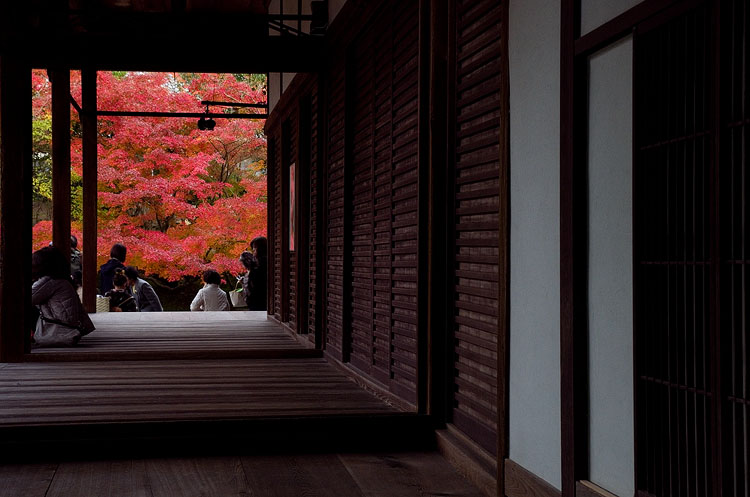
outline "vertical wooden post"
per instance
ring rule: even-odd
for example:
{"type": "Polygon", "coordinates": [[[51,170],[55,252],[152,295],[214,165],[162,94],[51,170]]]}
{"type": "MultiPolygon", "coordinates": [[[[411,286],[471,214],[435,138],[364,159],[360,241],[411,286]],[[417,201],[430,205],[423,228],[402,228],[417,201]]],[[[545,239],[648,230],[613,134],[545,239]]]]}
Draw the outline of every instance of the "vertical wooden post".
{"type": "Polygon", "coordinates": [[[505,497],[505,461],[509,456],[509,365],[510,359],[509,348],[510,312],[510,182],[510,144],[509,121],[510,106],[509,101],[509,64],[508,35],[509,1],[505,0],[502,5],[501,32],[501,60],[503,64],[501,76],[500,102],[500,144],[499,191],[498,278],[498,285],[497,386],[497,496],[505,497]]]}
{"type": "Polygon", "coordinates": [[[83,304],[87,312],[95,312],[97,281],[97,214],[98,195],[97,180],[98,171],[97,152],[97,117],[95,113],[97,108],[97,71],[91,68],[84,68],[81,73],[82,83],[82,112],[81,116],[82,134],[83,202],[83,254],[82,258],[83,284],[83,304]]]}
{"type": "Polygon", "coordinates": [[[434,173],[431,152],[431,92],[433,85],[438,83],[430,80],[432,59],[431,48],[431,0],[419,0],[418,67],[418,185],[417,196],[418,200],[417,297],[417,410],[421,413],[427,413],[429,409],[430,366],[431,325],[437,324],[430,317],[431,282],[436,273],[431,263],[433,247],[430,242],[438,227],[431,226],[432,210],[431,196],[433,192],[434,173]]]}
{"type": "Polygon", "coordinates": [[[0,226],[0,316],[0,362],[15,362],[23,360],[24,351],[29,351],[29,340],[32,324],[26,311],[31,308],[30,297],[31,275],[30,271],[31,237],[31,116],[30,107],[31,69],[18,59],[4,54],[0,59],[0,226]]]}
{"type": "Polygon", "coordinates": [[[561,424],[561,465],[562,497],[573,497],[576,493],[576,480],[588,479],[588,379],[587,278],[588,274],[587,251],[588,224],[586,191],[588,182],[586,154],[587,126],[587,60],[585,56],[575,57],[575,41],[580,35],[581,0],[563,0],[561,20],[560,161],[560,295],[561,424]]]}
{"type": "Polygon", "coordinates": [[[70,251],[70,232],[71,210],[70,187],[70,75],[69,68],[57,68],[49,70],[52,89],[52,153],[53,169],[52,173],[53,227],[53,244],[61,250],[64,254],[68,255],[70,251]]]}

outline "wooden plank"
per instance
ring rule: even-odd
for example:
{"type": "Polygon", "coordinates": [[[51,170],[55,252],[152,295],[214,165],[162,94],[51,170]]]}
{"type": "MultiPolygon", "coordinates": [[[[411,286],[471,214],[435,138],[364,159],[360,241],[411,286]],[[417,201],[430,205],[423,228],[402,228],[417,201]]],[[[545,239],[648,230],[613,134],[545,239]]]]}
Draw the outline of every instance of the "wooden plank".
{"type": "Polygon", "coordinates": [[[363,495],[355,481],[335,454],[315,454],[302,456],[290,455],[266,456],[247,456],[241,458],[242,468],[249,484],[251,495],[259,497],[285,497],[295,495],[330,497],[348,496],[355,497],[363,495]]]}
{"type": "Polygon", "coordinates": [[[16,497],[46,497],[50,495],[47,492],[56,473],[57,464],[53,463],[45,464],[22,464],[0,465],[0,492],[4,495],[16,497]]]}
{"type": "MultiPolygon", "coordinates": [[[[247,483],[242,463],[238,457],[214,457],[195,459],[150,459],[145,461],[145,479],[148,483],[149,495],[154,495],[195,497],[212,495],[228,497],[254,495],[247,483]]],[[[97,495],[109,495],[103,493],[97,495]]]]}
{"type": "Polygon", "coordinates": [[[65,462],[60,464],[49,487],[45,497],[66,497],[90,495],[90,496],[99,495],[145,497],[152,497],[152,493],[145,472],[145,461],[93,461],[91,462],[65,462]]]}
{"type": "Polygon", "coordinates": [[[391,497],[410,497],[416,495],[428,495],[482,497],[484,494],[461,478],[447,461],[437,453],[413,453],[407,452],[392,454],[343,454],[339,457],[360,488],[363,496],[372,497],[387,495],[391,497]]]}

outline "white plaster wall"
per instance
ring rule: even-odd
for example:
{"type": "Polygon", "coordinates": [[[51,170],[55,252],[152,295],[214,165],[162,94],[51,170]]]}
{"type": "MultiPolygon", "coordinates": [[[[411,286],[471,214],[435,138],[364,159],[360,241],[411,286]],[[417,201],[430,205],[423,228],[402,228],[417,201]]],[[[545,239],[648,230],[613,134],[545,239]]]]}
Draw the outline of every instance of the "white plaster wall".
{"type": "Polygon", "coordinates": [[[633,47],[632,36],[590,57],[589,158],[589,297],[590,437],[590,480],[617,495],[631,497],[634,493],[633,304],[632,249],[632,77],[633,47]]]}
{"type": "Polygon", "coordinates": [[[559,155],[560,133],[560,3],[547,0],[511,0],[509,7],[510,123],[510,186],[511,190],[510,265],[510,388],[509,396],[510,458],[559,489],[561,485],[560,453],[561,449],[560,392],[560,236],[559,155]]]}
{"type": "Polygon", "coordinates": [[[641,2],[643,0],[581,0],[581,33],[585,34],[591,31],[641,2]]]}

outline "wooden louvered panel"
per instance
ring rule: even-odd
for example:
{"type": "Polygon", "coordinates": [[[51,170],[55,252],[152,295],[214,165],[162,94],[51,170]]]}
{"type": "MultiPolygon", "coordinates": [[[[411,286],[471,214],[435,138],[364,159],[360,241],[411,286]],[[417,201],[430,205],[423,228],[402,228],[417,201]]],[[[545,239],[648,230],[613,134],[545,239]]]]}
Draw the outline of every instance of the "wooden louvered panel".
{"type": "Polygon", "coordinates": [[[416,291],[418,235],[417,190],[418,168],[418,106],[417,102],[418,78],[418,1],[396,2],[394,7],[392,27],[391,106],[391,229],[391,323],[390,372],[391,380],[390,389],[404,400],[416,405],[417,347],[417,300],[416,291]]]}
{"type": "Polygon", "coordinates": [[[284,280],[281,273],[282,263],[282,239],[282,220],[282,186],[281,145],[280,128],[276,128],[274,133],[269,137],[269,141],[273,142],[273,147],[274,152],[271,158],[272,162],[271,167],[275,168],[274,183],[272,187],[274,190],[274,205],[273,205],[275,224],[272,229],[274,230],[274,250],[273,257],[274,295],[273,300],[274,304],[273,315],[278,320],[282,320],[281,309],[282,293],[281,286],[284,280]]]}
{"type": "Polygon", "coordinates": [[[288,320],[289,325],[292,329],[296,329],[296,284],[297,276],[296,271],[297,267],[296,263],[297,251],[293,252],[290,252],[288,257],[289,263],[289,270],[287,283],[289,286],[288,320]]]}
{"type": "Polygon", "coordinates": [[[392,201],[392,149],[391,144],[392,128],[392,46],[391,19],[386,16],[377,26],[376,30],[379,34],[379,49],[374,52],[374,72],[373,117],[374,121],[373,142],[373,185],[372,189],[373,215],[373,306],[372,310],[373,332],[371,348],[371,358],[372,362],[371,375],[377,380],[386,385],[390,382],[391,346],[391,291],[392,285],[391,272],[392,242],[391,237],[392,201]]]}
{"type": "Polygon", "coordinates": [[[316,304],[318,296],[317,279],[317,265],[318,219],[317,213],[318,195],[318,161],[319,157],[318,142],[318,91],[317,86],[311,91],[310,136],[311,141],[310,160],[310,171],[309,175],[310,181],[309,224],[309,293],[308,316],[308,338],[311,342],[315,342],[316,326],[316,304]]]}
{"type": "MultiPolygon", "coordinates": [[[[297,321],[297,259],[299,239],[297,233],[292,234],[289,229],[292,225],[290,208],[292,201],[297,202],[290,197],[292,190],[296,192],[300,185],[300,173],[298,159],[299,131],[297,112],[291,112],[283,126],[285,134],[284,145],[284,172],[287,176],[286,197],[287,201],[286,222],[287,237],[295,236],[295,251],[289,251],[289,241],[284,248],[288,253],[288,271],[283,280],[287,286],[287,310],[286,317],[291,329],[296,329],[297,321]],[[291,164],[295,164],[295,184],[293,189],[289,186],[291,181],[290,170],[291,164]]],[[[297,218],[294,222],[298,223],[300,206],[296,204],[297,218]]]]}
{"type": "MultiPolygon", "coordinates": [[[[704,6],[637,37],[634,72],[638,75],[635,88],[634,225],[634,271],[636,407],[636,489],[654,496],[689,495],[701,496],[712,495],[712,471],[711,382],[711,282],[715,269],[711,263],[710,122],[708,107],[710,63],[706,56],[708,12],[704,6]]],[[[723,495],[741,495],[733,491],[723,495]]]]}
{"type": "Polygon", "coordinates": [[[455,276],[454,283],[455,307],[454,330],[455,364],[454,401],[451,420],[460,429],[492,453],[497,451],[497,381],[498,279],[500,138],[501,108],[500,94],[502,73],[500,61],[501,41],[501,4],[494,0],[471,1],[457,0],[455,60],[455,193],[455,276]]]}
{"type": "Polygon", "coordinates": [[[272,132],[269,129],[267,140],[267,193],[267,205],[268,223],[267,227],[268,241],[268,267],[269,283],[267,303],[268,308],[266,312],[270,315],[275,315],[275,297],[279,280],[276,279],[276,248],[277,242],[275,236],[276,216],[276,204],[278,201],[275,196],[275,178],[278,172],[274,165],[276,152],[275,143],[272,132]]]}
{"type": "Polygon", "coordinates": [[[373,321],[372,305],[373,299],[373,186],[373,134],[374,128],[373,105],[374,94],[373,31],[369,30],[356,41],[352,66],[353,73],[351,81],[353,94],[351,102],[353,106],[352,139],[352,168],[351,223],[352,271],[351,278],[351,296],[348,303],[351,307],[350,344],[350,360],[352,365],[366,373],[370,373],[372,361],[373,321]]]}
{"type": "Polygon", "coordinates": [[[326,348],[334,357],[341,358],[343,353],[343,329],[342,325],[343,315],[344,247],[344,187],[344,165],[345,149],[344,145],[345,105],[345,76],[344,65],[341,64],[331,69],[329,87],[328,133],[327,131],[328,148],[327,243],[326,308],[326,348]]]}

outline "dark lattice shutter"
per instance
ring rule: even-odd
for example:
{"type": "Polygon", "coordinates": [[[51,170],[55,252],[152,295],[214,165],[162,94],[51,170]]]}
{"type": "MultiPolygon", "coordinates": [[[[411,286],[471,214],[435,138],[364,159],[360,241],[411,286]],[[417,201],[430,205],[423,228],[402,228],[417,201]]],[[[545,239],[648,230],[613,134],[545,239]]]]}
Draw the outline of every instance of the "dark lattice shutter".
{"type": "Polygon", "coordinates": [[[317,266],[318,218],[317,214],[318,194],[318,162],[319,158],[318,133],[318,90],[316,85],[311,94],[310,131],[311,148],[310,153],[310,171],[309,175],[310,185],[309,212],[309,278],[308,327],[309,331],[308,340],[315,342],[316,326],[316,303],[318,298],[317,277],[317,266]]]}
{"type": "Polygon", "coordinates": [[[268,224],[267,228],[268,240],[268,275],[269,283],[267,303],[268,307],[267,312],[270,316],[275,314],[275,301],[278,284],[276,277],[276,246],[278,243],[275,236],[276,216],[276,204],[279,200],[276,198],[275,179],[278,172],[275,167],[276,147],[276,142],[272,131],[268,129],[267,134],[267,197],[267,214],[268,224]]]}
{"type": "Polygon", "coordinates": [[[343,358],[343,305],[344,253],[344,190],[345,186],[344,175],[345,149],[344,145],[345,131],[345,66],[343,62],[332,68],[330,74],[328,101],[329,105],[327,138],[328,146],[327,238],[326,311],[326,348],[335,358],[343,358]]]}
{"type": "Polygon", "coordinates": [[[372,308],[373,320],[372,364],[371,373],[374,378],[385,384],[390,383],[391,345],[391,329],[392,271],[391,267],[392,253],[392,133],[392,42],[391,19],[387,17],[375,28],[379,35],[378,49],[374,53],[374,96],[373,117],[374,121],[373,154],[373,300],[372,308]]]}
{"type": "Polygon", "coordinates": [[[274,202],[273,206],[275,223],[272,228],[274,233],[273,260],[274,293],[273,298],[274,307],[273,314],[276,319],[281,320],[282,300],[282,292],[281,287],[284,281],[281,274],[282,262],[282,243],[283,239],[282,234],[282,227],[284,223],[282,221],[282,206],[283,198],[282,194],[283,174],[282,170],[280,128],[278,128],[268,137],[271,142],[270,148],[275,152],[268,157],[273,161],[268,167],[275,169],[274,180],[274,184],[269,186],[274,189],[274,202]]]}
{"type": "MultiPolygon", "coordinates": [[[[298,160],[298,132],[297,113],[293,111],[283,125],[284,133],[284,154],[285,161],[284,165],[287,182],[285,195],[287,200],[286,215],[287,244],[284,248],[288,253],[288,274],[283,282],[287,285],[287,321],[292,329],[296,329],[297,319],[297,256],[300,250],[298,246],[299,238],[296,233],[291,234],[289,230],[291,225],[290,208],[292,200],[289,195],[291,191],[289,185],[291,180],[290,173],[290,166],[295,163],[295,190],[300,187],[300,165],[298,160]],[[289,250],[289,236],[294,236],[295,246],[293,251],[289,250]]],[[[299,223],[299,212],[300,206],[296,204],[297,218],[295,222],[299,223]]]]}
{"type": "Polygon", "coordinates": [[[497,444],[497,374],[498,293],[499,193],[501,101],[501,52],[501,3],[496,0],[458,0],[456,7],[455,44],[453,48],[455,60],[455,179],[455,277],[454,281],[455,307],[453,336],[455,353],[452,422],[486,449],[495,453],[497,444]]]}
{"type": "Polygon", "coordinates": [[[723,464],[725,480],[723,495],[738,496],[750,496],[750,314],[750,203],[750,41],[750,5],[744,0],[729,0],[721,3],[723,40],[721,51],[725,56],[723,63],[721,94],[723,98],[721,138],[721,176],[719,181],[721,205],[722,260],[720,297],[721,313],[722,377],[723,447],[723,464]]]}
{"type": "Polygon", "coordinates": [[[636,484],[638,490],[656,496],[712,496],[711,371],[710,343],[712,334],[710,293],[715,269],[711,261],[711,139],[709,103],[709,75],[712,67],[708,54],[707,9],[701,8],[647,32],[637,34],[635,41],[635,86],[634,227],[636,422],[636,484]]]}
{"type": "Polygon", "coordinates": [[[391,252],[391,285],[392,327],[390,372],[391,376],[391,390],[405,400],[416,404],[417,336],[417,285],[418,217],[418,48],[418,2],[414,1],[396,2],[393,16],[392,51],[393,55],[392,72],[392,141],[391,252]]]}
{"type": "Polygon", "coordinates": [[[356,41],[351,63],[352,107],[352,148],[351,159],[352,179],[351,183],[352,193],[350,197],[351,221],[352,273],[346,277],[350,278],[351,295],[345,304],[351,306],[349,313],[351,320],[349,324],[351,335],[349,342],[350,363],[364,372],[370,373],[372,361],[373,325],[373,145],[373,94],[374,90],[373,39],[373,30],[369,30],[356,41]]]}

